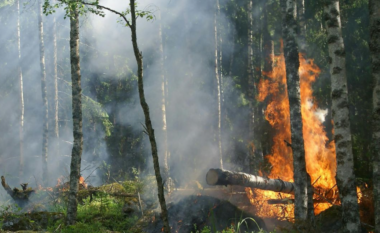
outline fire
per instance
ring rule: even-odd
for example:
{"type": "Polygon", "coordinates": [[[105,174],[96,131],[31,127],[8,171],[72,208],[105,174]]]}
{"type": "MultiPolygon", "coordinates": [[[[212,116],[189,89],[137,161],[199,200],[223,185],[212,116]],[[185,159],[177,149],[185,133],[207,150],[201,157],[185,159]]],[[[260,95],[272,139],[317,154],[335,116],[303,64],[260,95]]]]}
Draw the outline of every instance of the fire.
{"type": "MultiPolygon", "coordinates": [[[[299,55],[300,65],[299,71],[300,77],[301,99],[301,107],[307,171],[310,175],[313,186],[318,190],[326,192],[327,189],[330,193],[320,193],[319,195],[327,195],[332,198],[337,198],[337,191],[335,178],[336,168],[335,145],[333,141],[330,143],[323,126],[324,117],[327,112],[319,109],[313,94],[312,85],[320,73],[320,69],[314,64],[313,60],[306,60],[302,54],[299,55]]],[[[265,156],[272,166],[269,177],[275,179],[279,178],[285,181],[293,182],[293,161],[291,148],[286,144],[291,142],[289,103],[287,94],[286,73],[284,55],[274,56],[275,65],[272,72],[265,73],[266,79],[262,79],[258,86],[259,91],[258,100],[261,101],[268,100],[265,116],[268,121],[275,130],[275,133],[273,141],[272,154],[265,156]]],[[[292,205],[281,205],[280,209],[278,205],[269,205],[264,202],[260,208],[258,214],[264,217],[278,217],[283,216],[288,218],[292,218],[294,210],[292,205]]],[[[255,195],[259,197],[251,199],[251,203],[255,206],[253,199],[259,200],[294,198],[293,197],[268,191],[254,190],[256,191],[248,190],[247,195],[252,198],[255,195]]],[[[329,203],[317,203],[315,206],[315,213],[317,214],[331,206],[329,203]]],[[[318,198],[318,193],[314,198],[318,198]]]]}
{"type": "Polygon", "coordinates": [[[85,181],[84,177],[80,176],[79,180],[79,184],[82,185],[83,185],[84,188],[87,188],[87,183],[85,183],[85,181]]]}

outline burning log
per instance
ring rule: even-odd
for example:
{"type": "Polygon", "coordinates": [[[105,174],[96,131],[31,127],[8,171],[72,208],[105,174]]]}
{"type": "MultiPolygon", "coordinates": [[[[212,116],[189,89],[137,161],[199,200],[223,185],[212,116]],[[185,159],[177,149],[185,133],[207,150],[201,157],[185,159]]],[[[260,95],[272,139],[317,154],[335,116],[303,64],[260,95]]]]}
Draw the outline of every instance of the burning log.
{"type": "Polygon", "coordinates": [[[290,193],[294,193],[294,183],[288,182],[278,179],[273,179],[267,178],[245,173],[239,172],[234,172],[226,170],[218,169],[210,169],[206,176],[206,182],[210,185],[236,185],[253,188],[256,188],[264,190],[269,190],[277,192],[290,193]]]}

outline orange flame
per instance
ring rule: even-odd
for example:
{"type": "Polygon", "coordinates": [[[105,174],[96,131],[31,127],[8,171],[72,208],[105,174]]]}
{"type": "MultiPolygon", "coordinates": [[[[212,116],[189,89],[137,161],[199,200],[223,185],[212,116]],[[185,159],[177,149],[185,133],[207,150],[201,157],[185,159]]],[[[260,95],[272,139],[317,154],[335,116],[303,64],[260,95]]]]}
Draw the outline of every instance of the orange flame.
{"type": "MultiPolygon", "coordinates": [[[[335,146],[334,142],[329,142],[323,125],[324,117],[327,112],[318,108],[316,101],[313,97],[312,85],[315,81],[321,70],[314,64],[313,60],[306,60],[302,54],[299,55],[300,65],[299,72],[300,78],[301,108],[306,161],[307,171],[310,175],[313,186],[319,190],[330,190],[329,195],[337,197],[335,176],[336,168],[335,146]]],[[[283,55],[274,56],[274,67],[272,71],[264,74],[267,78],[261,80],[258,86],[259,91],[258,100],[261,101],[267,100],[268,104],[265,112],[265,116],[268,121],[275,130],[273,141],[272,153],[265,157],[272,166],[270,176],[268,177],[293,182],[293,160],[291,148],[285,144],[287,142],[291,143],[290,121],[289,104],[287,92],[285,59],[283,55]]],[[[292,218],[294,210],[292,205],[285,205],[280,208],[276,205],[270,205],[265,202],[261,203],[259,214],[263,217],[277,217],[282,216],[286,218],[292,218]]],[[[255,195],[260,197],[252,199],[259,200],[294,198],[288,195],[280,194],[269,191],[255,190],[246,190],[248,197],[252,198],[255,195]]],[[[329,203],[319,203],[315,205],[315,213],[317,214],[331,206],[329,203]]],[[[252,204],[256,207],[258,203],[254,204],[250,198],[252,204]]]]}

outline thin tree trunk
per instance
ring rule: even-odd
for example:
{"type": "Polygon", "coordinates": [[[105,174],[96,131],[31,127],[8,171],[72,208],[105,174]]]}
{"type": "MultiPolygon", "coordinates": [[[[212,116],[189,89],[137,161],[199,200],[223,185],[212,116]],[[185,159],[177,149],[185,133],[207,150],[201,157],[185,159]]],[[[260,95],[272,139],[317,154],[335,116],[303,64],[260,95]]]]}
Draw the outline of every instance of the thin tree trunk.
{"type": "Polygon", "coordinates": [[[58,83],[58,78],[57,51],[57,44],[56,19],[54,15],[53,20],[53,61],[54,69],[53,67],[54,83],[54,134],[56,142],[55,155],[55,156],[59,156],[60,152],[59,131],[59,110],[58,83]]]}
{"type": "MultiPolygon", "coordinates": [[[[254,33],[253,39],[254,37],[253,46],[254,59],[253,62],[253,70],[254,84],[255,96],[256,103],[254,107],[254,116],[255,116],[253,124],[255,141],[256,141],[254,155],[255,153],[256,163],[260,165],[255,167],[259,170],[261,165],[264,161],[264,157],[262,149],[262,141],[259,136],[262,135],[262,127],[263,117],[262,110],[263,104],[256,100],[258,94],[257,87],[262,77],[262,56],[261,45],[262,29],[261,25],[260,14],[254,14],[254,33]]],[[[261,3],[257,2],[252,8],[259,8],[261,3]]]]}
{"type": "Polygon", "coordinates": [[[273,67],[274,51],[274,43],[268,29],[268,8],[268,3],[266,0],[263,7],[263,31],[262,29],[263,37],[263,54],[264,62],[263,71],[267,73],[272,71],[273,67]]]}
{"type": "Polygon", "coordinates": [[[42,173],[43,177],[42,179],[44,184],[46,185],[48,180],[48,168],[47,164],[48,156],[48,102],[47,95],[46,76],[45,63],[44,38],[43,23],[42,16],[43,18],[42,7],[42,1],[40,0],[38,2],[38,10],[39,16],[38,20],[39,26],[39,37],[40,45],[39,43],[40,53],[40,58],[41,80],[41,86],[43,105],[44,118],[43,121],[43,130],[42,153],[42,173]]]}
{"type": "MultiPolygon", "coordinates": [[[[170,177],[169,170],[168,160],[170,159],[169,157],[168,144],[167,129],[166,108],[166,93],[165,89],[166,89],[164,66],[164,57],[163,46],[162,33],[161,16],[161,12],[159,9],[158,14],[158,18],[159,22],[158,31],[159,35],[158,36],[159,42],[160,64],[161,88],[162,95],[161,100],[162,122],[162,129],[164,140],[164,173],[167,180],[170,177]]],[[[167,183],[167,187],[169,194],[170,192],[170,186],[168,181],[167,183]]]]}
{"type": "Polygon", "coordinates": [[[370,49],[372,65],[372,75],[374,88],[373,93],[373,136],[372,140],[373,148],[373,180],[374,194],[375,218],[375,233],[380,233],[380,2],[377,0],[369,0],[370,26],[370,49]]]}
{"type": "Polygon", "coordinates": [[[305,8],[304,3],[305,5],[305,0],[297,0],[297,20],[299,24],[299,28],[298,39],[299,50],[301,53],[305,53],[306,51],[306,31],[305,12],[305,8]]]}
{"type": "Polygon", "coordinates": [[[326,24],[328,38],[327,38],[329,54],[331,82],[332,114],[332,118],[334,122],[334,138],[336,146],[337,166],[337,173],[336,178],[343,209],[343,228],[344,232],[360,232],[360,222],[355,181],[354,166],[349,116],[347,83],[345,61],[345,52],[341,29],[340,13],[338,0],[328,0],[324,8],[324,16],[326,24]]]}
{"type": "Polygon", "coordinates": [[[154,132],[151,121],[150,117],[149,108],[147,103],[145,99],[143,81],[143,60],[142,55],[138,47],[137,40],[136,23],[135,0],[130,0],[131,18],[132,23],[130,26],[132,36],[132,40],[133,48],[136,60],[138,67],[138,85],[140,101],[144,113],[145,119],[145,123],[151,146],[153,161],[158,189],[158,196],[161,208],[164,228],[164,233],[169,233],[170,229],[167,210],[165,199],[162,179],[160,171],[157,148],[154,132]]]}
{"type": "Polygon", "coordinates": [[[255,119],[255,85],[253,73],[254,72],[253,63],[253,11],[252,13],[253,7],[253,1],[251,0],[248,3],[247,11],[248,17],[248,54],[247,58],[248,58],[247,64],[248,86],[248,95],[250,113],[249,116],[249,123],[248,144],[249,151],[247,155],[248,157],[245,163],[246,167],[245,171],[252,173],[253,166],[258,163],[254,163],[254,154],[256,143],[254,139],[255,135],[254,123],[255,119]]]}
{"type": "Polygon", "coordinates": [[[307,178],[304,146],[302,117],[301,113],[300,90],[300,82],[298,70],[299,68],[299,58],[296,40],[297,25],[295,17],[295,0],[281,0],[282,8],[284,12],[283,15],[283,30],[284,50],[286,69],[287,86],[290,111],[291,135],[293,158],[294,173],[295,193],[295,216],[296,220],[306,220],[308,212],[307,178]]]}
{"type": "Polygon", "coordinates": [[[71,67],[72,89],[72,106],[73,128],[73,135],[74,139],[71,158],[70,173],[70,188],[68,197],[67,218],[67,224],[71,225],[76,222],[78,201],[77,200],[77,195],[79,186],[79,182],[81,162],[81,158],[83,146],[82,117],[82,103],[81,96],[82,98],[81,80],[79,46],[79,19],[78,6],[76,6],[71,10],[70,25],[70,57],[71,67]]]}
{"type": "Polygon", "coordinates": [[[217,106],[218,118],[217,133],[218,149],[220,160],[220,167],[223,168],[222,150],[221,133],[221,100],[220,79],[219,70],[218,59],[219,61],[218,52],[219,47],[218,38],[218,33],[217,16],[219,9],[220,11],[219,0],[216,0],[215,10],[214,15],[214,26],[215,46],[215,71],[216,83],[217,89],[216,87],[217,93],[217,106]]]}
{"type": "Polygon", "coordinates": [[[18,54],[18,78],[19,84],[18,82],[19,88],[19,106],[20,110],[19,121],[19,148],[20,152],[19,157],[19,177],[20,183],[23,178],[24,156],[23,146],[24,138],[23,127],[24,129],[24,106],[23,85],[23,77],[21,63],[21,40],[20,19],[20,0],[17,0],[17,32],[18,54]]]}

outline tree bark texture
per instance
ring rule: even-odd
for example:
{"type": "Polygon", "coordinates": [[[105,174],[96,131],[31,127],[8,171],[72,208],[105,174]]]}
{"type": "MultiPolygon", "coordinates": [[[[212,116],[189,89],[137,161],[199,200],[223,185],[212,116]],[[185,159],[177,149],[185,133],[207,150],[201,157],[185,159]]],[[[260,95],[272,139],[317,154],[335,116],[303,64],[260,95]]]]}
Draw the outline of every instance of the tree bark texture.
{"type": "Polygon", "coordinates": [[[164,230],[165,233],[169,233],[170,229],[166,204],[165,200],[163,184],[162,177],[160,171],[158,155],[157,146],[155,138],[154,131],[150,117],[149,107],[145,99],[143,81],[143,58],[141,53],[138,47],[137,40],[136,23],[135,0],[130,0],[131,18],[131,23],[130,27],[132,36],[132,41],[134,53],[138,67],[138,87],[139,91],[140,103],[144,112],[146,129],[148,134],[151,146],[154,167],[156,179],[158,187],[158,196],[161,208],[162,213],[161,215],[163,220],[164,230]]]}
{"type": "Polygon", "coordinates": [[[286,10],[283,14],[283,28],[284,52],[286,68],[287,89],[288,93],[290,112],[291,134],[291,146],[293,154],[294,177],[295,185],[295,216],[296,220],[303,220],[307,219],[308,204],[307,185],[307,179],[303,131],[300,96],[300,82],[298,70],[299,68],[299,58],[296,40],[297,32],[297,25],[295,17],[295,0],[281,0],[282,10],[286,10]]]}
{"type": "Polygon", "coordinates": [[[57,54],[57,40],[56,23],[56,19],[54,15],[53,22],[53,62],[54,88],[54,134],[56,141],[55,156],[59,156],[60,152],[59,133],[59,109],[58,82],[58,75],[57,54]]]}
{"type": "Polygon", "coordinates": [[[19,148],[20,152],[19,157],[19,178],[21,183],[21,181],[23,176],[24,158],[24,151],[23,147],[24,137],[24,101],[23,80],[23,76],[21,62],[22,64],[21,57],[21,39],[20,18],[20,0],[17,0],[17,32],[18,54],[18,82],[19,92],[19,108],[20,112],[19,119],[19,148]]]}
{"type": "Polygon", "coordinates": [[[48,166],[47,164],[48,156],[48,105],[47,92],[46,79],[45,60],[44,37],[43,24],[42,1],[40,0],[38,2],[38,9],[39,17],[38,15],[39,31],[39,38],[40,58],[41,80],[41,87],[43,106],[43,111],[44,115],[43,122],[43,130],[42,153],[42,174],[43,178],[42,179],[44,184],[46,185],[48,180],[48,166]]]}
{"type": "Polygon", "coordinates": [[[264,65],[263,70],[266,74],[267,73],[271,72],[273,68],[274,50],[274,43],[268,29],[268,1],[263,2],[263,27],[262,31],[263,41],[263,51],[264,65]]]}
{"type": "Polygon", "coordinates": [[[297,0],[297,20],[299,25],[298,36],[298,40],[299,50],[301,53],[305,53],[306,51],[306,31],[305,12],[305,0],[297,0]]]}
{"type": "Polygon", "coordinates": [[[294,193],[295,187],[293,183],[280,180],[281,179],[272,179],[258,176],[240,172],[236,172],[220,169],[210,169],[206,175],[206,180],[207,184],[212,185],[235,185],[247,187],[273,191],[277,192],[290,193],[294,193]]]}
{"type": "Polygon", "coordinates": [[[338,0],[325,0],[324,17],[326,24],[329,55],[330,69],[331,80],[332,116],[334,123],[334,140],[336,145],[337,171],[336,179],[342,204],[343,213],[343,226],[344,232],[360,232],[360,225],[359,212],[355,182],[354,165],[349,116],[349,110],[345,60],[345,50],[342,36],[339,4],[338,0]]]}
{"type": "Polygon", "coordinates": [[[370,26],[370,48],[372,67],[372,75],[374,88],[373,93],[373,132],[372,136],[373,156],[373,173],[374,199],[375,213],[375,233],[380,233],[380,2],[376,0],[369,0],[370,26]]]}
{"type": "Polygon", "coordinates": [[[70,58],[71,66],[72,88],[72,106],[73,128],[73,135],[74,139],[71,158],[70,173],[70,180],[69,182],[70,186],[68,198],[67,217],[67,224],[71,225],[75,223],[77,215],[77,206],[78,204],[77,197],[79,186],[81,160],[83,145],[82,118],[82,104],[81,99],[82,95],[80,66],[79,45],[79,15],[77,7],[76,5],[75,8],[71,10],[70,25],[70,58]]]}
{"type": "Polygon", "coordinates": [[[257,126],[256,122],[258,118],[256,108],[257,110],[258,104],[255,97],[256,97],[255,74],[253,61],[254,55],[253,46],[254,48],[253,39],[253,32],[254,28],[253,15],[253,0],[249,0],[247,8],[248,20],[248,59],[247,64],[248,86],[248,95],[250,113],[249,118],[249,122],[248,145],[249,151],[247,154],[246,164],[245,162],[247,172],[252,173],[259,168],[256,165],[261,163],[263,159],[258,156],[257,150],[259,145],[261,144],[257,138],[255,126],[257,126]]]}
{"type": "Polygon", "coordinates": [[[218,65],[219,59],[219,54],[218,56],[219,50],[218,35],[219,35],[218,30],[217,17],[218,13],[220,10],[219,0],[216,0],[215,10],[214,17],[214,26],[215,46],[215,73],[216,81],[217,101],[217,110],[218,118],[217,131],[218,151],[220,159],[220,167],[223,168],[223,162],[221,134],[221,97],[220,74],[219,70],[220,66],[218,65]]]}
{"type": "MultiPolygon", "coordinates": [[[[166,84],[164,68],[164,53],[163,48],[162,31],[162,27],[161,12],[159,9],[158,14],[158,18],[159,22],[158,29],[159,51],[160,60],[159,58],[160,65],[161,91],[162,98],[161,96],[161,101],[162,123],[162,130],[164,139],[164,143],[163,147],[164,151],[163,155],[164,161],[164,167],[165,171],[164,171],[166,179],[170,178],[169,170],[169,166],[168,162],[169,158],[168,143],[167,126],[166,109],[166,84]]],[[[168,191],[170,194],[170,185],[167,185],[168,191]]]]}

